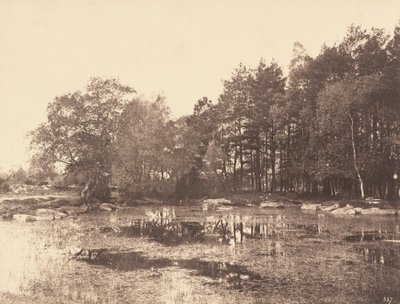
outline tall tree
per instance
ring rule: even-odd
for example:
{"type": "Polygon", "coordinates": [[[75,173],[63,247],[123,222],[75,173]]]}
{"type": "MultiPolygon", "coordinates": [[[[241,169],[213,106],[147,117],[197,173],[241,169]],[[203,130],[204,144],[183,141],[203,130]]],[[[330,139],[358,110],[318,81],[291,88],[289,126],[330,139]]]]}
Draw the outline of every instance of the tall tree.
{"type": "Polygon", "coordinates": [[[129,184],[139,193],[155,190],[168,174],[169,168],[167,154],[171,147],[172,138],[168,130],[167,126],[169,110],[165,105],[163,97],[159,96],[155,101],[151,102],[136,98],[131,101],[125,108],[120,118],[120,122],[115,145],[116,155],[114,169],[118,174],[118,182],[121,184],[129,184]]]}
{"type": "Polygon", "coordinates": [[[58,97],[48,106],[47,122],[39,126],[32,134],[32,145],[37,152],[46,156],[51,162],[64,164],[66,170],[70,172],[78,170],[85,172],[88,181],[83,194],[85,199],[89,201],[94,197],[101,200],[108,199],[110,195],[108,184],[112,173],[111,169],[114,157],[114,144],[120,116],[131,94],[135,92],[133,88],[120,84],[116,79],[108,79],[92,78],[89,83],[84,93],[78,91],[58,97]]]}
{"type": "MultiPolygon", "coordinates": [[[[365,196],[365,184],[364,179],[365,169],[365,158],[361,156],[363,151],[362,136],[362,122],[367,109],[373,100],[375,91],[379,89],[381,76],[377,75],[355,77],[350,77],[327,86],[319,95],[319,113],[322,124],[329,124],[330,127],[333,127],[339,132],[335,135],[343,139],[347,138],[350,142],[352,159],[355,175],[359,184],[360,194],[363,199],[365,196]]],[[[345,155],[341,155],[339,159],[345,159],[345,155]]]]}

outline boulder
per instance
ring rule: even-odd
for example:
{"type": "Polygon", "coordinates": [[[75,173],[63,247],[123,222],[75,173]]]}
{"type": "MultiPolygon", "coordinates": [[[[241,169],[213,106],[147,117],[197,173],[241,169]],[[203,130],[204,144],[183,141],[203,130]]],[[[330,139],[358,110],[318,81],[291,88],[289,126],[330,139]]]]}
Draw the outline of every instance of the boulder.
{"type": "Polygon", "coordinates": [[[231,206],[227,206],[221,205],[223,206],[216,206],[216,209],[214,210],[219,211],[228,211],[233,209],[233,207],[231,206]]]}
{"type": "Polygon", "coordinates": [[[283,203],[273,202],[263,202],[260,204],[260,208],[283,208],[284,206],[284,204],[283,203]]]}
{"type": "Polygon", "coordinates": [[[143,198],[143,200],[149,203],[153,204],[157,204],[161,205],[165,203],[163,201],[152,198],[143,198]]]}
{"type": "Polygon", "coordinates": [[[121,209],[122,208],[118,206],[113,204],[107,203],[104,203],[100,204],[99,208],[100,210],[113,211],[121,209]]]}
{"type": "Polygon", "coordinates": [[[36,221],[36,220],[35,216],[24,214],[13,214],[12,219],[17,221],[20,222],[31,222],[36,221]]]}
{"type": "Polygon", "coordinates": [[[378,204],[382,202],[382,200],[381,199],[377,199],[372,197],[369,197],[365,198],[365,201],[369,204],[378,204]]]}
{"type": "Polygon", "coordinates": [[[59,219],[63,218],[67,216],[67,214],[65,213],[50,209],[37,209],[36,211],[36,215],[39,216],[45,217],[46,216],[52,217],[54,219],[59,219]]]}
{"type": "Polygon", "coordinates": [[[88,210],[88,206],[84,204],[84,205],[76,207],[77,206],[63,206],[59,208],[57,208],[58,211],[64,213],[68,215],[73,215],[86,212],[88,210]]]}
{"type": "Polygon", "coordinates": [[[321,209],[322,207],[322,205],[320,204],[303,204],[302,203],[301,210],[306,211],[316,211],[321,209]]]}
{"type": "Polygon", "coordinates": [[[335,204],[328,206],[322,208],[322,211],[329,212],[330,212],[341,207],[340,206],[338,203],[335,203],[335,204]]]}
{"type": "MultiPolygon", "coordinates": [[[[56,219],[56,218],[54,215],[48,214],[45,214],[41,215],[37,215],[33,216],[34,220],[37,221],[51,221],[56,219]]],[[[59,219],[62,217],[58,217],[57,219],[59,219]]]]}
{"type": "Polygon", "coordinates": [[[331,212],[332,214],[341,215],[353,215],[357,212],[355,211],[352,205],[347,204],[345,207],[339,208],[332,211],[331,212]]]}
{"type": "Polygon", "coordinates": [[[217,207],[229,205],[233,204],[233,202],[229,200],[222,198],[220,199],[207,199],[202,202],[202,207],[203,211],[212,210],[216,209],[217,207]]]}
{"type": "Polygon", "coordinates": [[[109,206],[107,205],[109,204],[100,204],[99,208],[98,209],[102,211],[113,211],[116,209],[114,209],[109,206]]]}
{"type": "Polygon", "coordinates": [[[203,201],[203,205],[204,203],[209,204],[223,204],[221,205],[229,204],[233,204],[233,202],[227,199],[221,198],[217,199],[206,199],[203,201]]]}
{"type": "Polygon", "coordinates": [[[363,209],[362,210],[362,214],[367,215],[395,215],[396,211],[395,209],[382,209],[374,207],[373,208],[363,209]]]}

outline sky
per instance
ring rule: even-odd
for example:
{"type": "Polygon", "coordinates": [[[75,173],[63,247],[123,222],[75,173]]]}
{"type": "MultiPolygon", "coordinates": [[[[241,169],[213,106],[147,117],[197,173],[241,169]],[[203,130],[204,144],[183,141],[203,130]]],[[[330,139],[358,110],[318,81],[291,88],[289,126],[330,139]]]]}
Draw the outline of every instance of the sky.
{"type": "Polygon", "coordinates": [[[137,92],[149,98],[160,93],[165,96],[173,117],[189,114],[197,100],[205,96],[215,101],[222,90],[222,81],[229,78],[236,67],[241,63],[254,68],[262,57],[268,62],[274,60],[286,70],[291,58],[293,43],[297,41],[302,42],[309,55],[316,56],[324,43],[331,45],[341,40],[352,23],[368,28],[385,28],[390,34],[400,19],[400,0],[263,0],[141,0],[0,0],[0,171],[27,165],[29,143],[26,134],[46,120],[46,107],[55,97],[84,88],[92,76],[119,78],[122,83],[133,86],[137,92]]]}

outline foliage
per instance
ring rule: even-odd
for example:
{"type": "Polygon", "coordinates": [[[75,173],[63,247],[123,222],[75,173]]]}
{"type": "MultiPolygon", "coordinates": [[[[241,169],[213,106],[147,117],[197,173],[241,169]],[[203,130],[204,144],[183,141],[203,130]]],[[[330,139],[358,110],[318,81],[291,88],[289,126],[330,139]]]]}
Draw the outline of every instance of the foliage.
{"type": "Polygon", "coordinates": [[[255,69],[239,64],[229,79],[223,82],[223,90],[215,104],[206,97],[197,100],[192,114],[171,121],[163,96],[151,101],[131,96],[134,90],[114,80],[91,79],[85,93],[77,92],[58,97],[48,107],[48,121],[33,132],[32,142],[39,153],[32,166],[34,174],[42,177],[51,175],[55,163],[63,163],[68,173],[80,172],[89,180],[94,180],[105,188],[111,181],[136,197],[146,193],[173,193],[180,199],[216,194],[222,191],[254,191],[310,193],[322,192],[328,195],[373,196],[384,198],[395,198],[396,184],[392,177],[400,168],[400,25],[391,36],[380,29],[366,30],[354,25],[349,28],[342,41],[332,46],[323,45],[319,54],[314,57],[308,55],[301,43],[295,43],[287,78],[276,62],[267,63],[262,59],[255,69]]]}
{"type": "Polygon", "coordinates": [[[119,184],[129,184],[131,189],[135,188],[137,193],[153,191],[161,188],[164,180],[168,179],[172,174],[171,169],[170,152],[173,147],[173,134],[168,123],[168,119],[169,111],[164,102],[164,98],[160,96],[153,102],[145,101],[137,97],[127,104],[121,116],[115,144],[116,155],[113,169],[115,173],[115,182],[119,184]]]}
{"type": "MultiPolygon", "coordinates": [[[[32,144],[37,150],[38,157],[45,157],[50,163],[63,164],[67,172],[82,171],[88,176],[89,180],[99,190],[98,199],[107,199],[109,195],[107,190],[100,190],[101,186],[106,187],[110,178],[114,151],[114,145],[120,116],[127,102],[128,96],[135,91],[130,87],[121,85],[116,79],[105,80],[98,78],[92,78],[87,87],[85,93],[77,92],[67,94],[56,98],[48,107],[47,122],[39,126],[32,134],[32,144]]],[[[96,196],[96,192],[92,193],[96,196]]]]}

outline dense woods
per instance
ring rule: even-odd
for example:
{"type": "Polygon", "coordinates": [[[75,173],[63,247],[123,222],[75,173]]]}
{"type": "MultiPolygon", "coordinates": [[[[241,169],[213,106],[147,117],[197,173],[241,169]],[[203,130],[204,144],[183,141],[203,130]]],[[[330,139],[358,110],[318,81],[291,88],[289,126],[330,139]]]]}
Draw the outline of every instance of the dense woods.
{"type": "Polygon", "coordinates": [[[216,194],[225,191],[293,192],[299,194],[323,194],[333,196],[363,197],[370,196],[387,199],[397,199],[398,182],[394,175],[399,173],[400,119],[400,24],[391,35],[379,29],[366,30],[352,25],[342,41],[332,46],[322,46],[320,53],[314,58],[308,55],[300,43],[294,43],[293,56],[286,76],[278,63],[261,60],[255,68],[240,64],[223,84],[223,91],[215,102],[205,97],[198,100],[191,115],[171,120],[163,95],[151,100],[136,95],[133,88],[121,84],[116,80],[91,79],[85,93],[77,92],[58,97],[48,107],[48,121],[32,133],[32,143],[37,152],[35,162],[46,168],[55,163],[63,163],[69,175],[80,173],[86,177],[86,191],[100,198],[108,197],[107,185],[117,185],[127,193],[139,195],[150,192],[173,196],[182,199],[216,194]]]}

